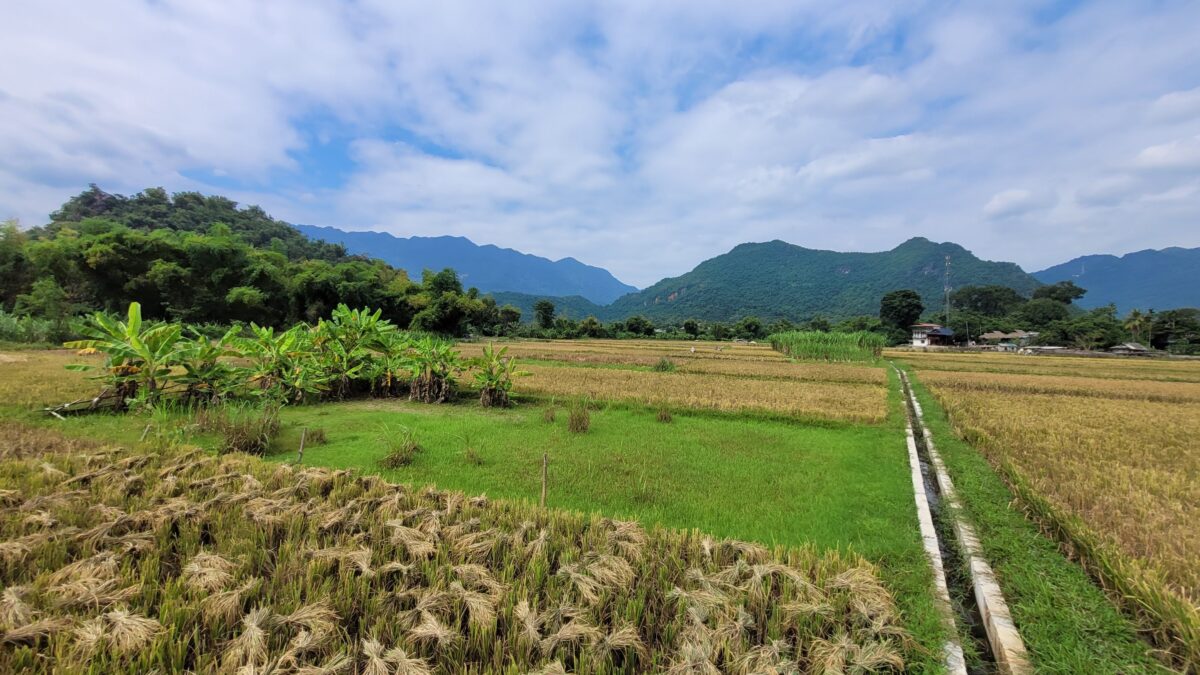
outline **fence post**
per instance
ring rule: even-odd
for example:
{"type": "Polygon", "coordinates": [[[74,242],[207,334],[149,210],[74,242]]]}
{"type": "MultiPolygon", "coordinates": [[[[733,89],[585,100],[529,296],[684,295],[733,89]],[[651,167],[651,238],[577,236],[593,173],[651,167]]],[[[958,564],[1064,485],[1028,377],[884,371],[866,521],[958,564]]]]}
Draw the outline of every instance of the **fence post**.
{"type": "Polygon", "coordinates": [[[297,465],[300,465],[302,462],[303,453],[306,439],[307,427],[303,427],[302,430],[298,452],[297,465]]]}
{"type": "Polygon", "coordinates": [[[546,503],[547,485],[548,461],[548,454],[544,452],[543,455],[543,459],[541,477],[541,489],[540,506],[544,508],[546,503]]]}

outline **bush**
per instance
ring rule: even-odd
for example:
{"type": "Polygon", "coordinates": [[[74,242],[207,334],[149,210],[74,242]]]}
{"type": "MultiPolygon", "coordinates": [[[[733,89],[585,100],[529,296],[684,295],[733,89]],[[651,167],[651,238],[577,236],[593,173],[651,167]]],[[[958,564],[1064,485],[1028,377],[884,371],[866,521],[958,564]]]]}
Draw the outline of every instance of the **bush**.
{"type": "Polygon", "coordinates": [[[278,433],[280,425],[278,404],[267,404],[262,406],[245,405],[237,406],[227,406],[216,417],[209,416],[207,423],[215,426],[222,438],[220,449],[221,453],[242,453],[256,455],[266,455],[271,443],[278,433]]]}
{"type": "Polygon", "coordinates": [[[384,444],[387,451],[383,458],[379,461],[381,467],[394,469],[411,465],[415,460],[417,456],[423,449],[419,444],[412,429],[405,427],[393,428],[385,426],[380,435],[380,439],[384,444]]]}
{"type": "Polygon", "coordinates": [[[676,369],[676,364],[667,357],[662,357],[651,369],[655,372],[674,372],[676,369]]]}
{"type": "Polygon", "coordinates": [[[572,405],[569,410],[568,417],[568,431],[575,433],[583,433],[588,431],[590,427],[590,413],[585,402],[580,401],[572,405]]]}

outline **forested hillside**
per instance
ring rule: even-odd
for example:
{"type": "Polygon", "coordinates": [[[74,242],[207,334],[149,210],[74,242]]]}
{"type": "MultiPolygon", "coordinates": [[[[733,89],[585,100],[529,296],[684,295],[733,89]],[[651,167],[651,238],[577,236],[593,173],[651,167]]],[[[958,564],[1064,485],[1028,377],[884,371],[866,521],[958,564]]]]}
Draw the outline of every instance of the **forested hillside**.
{"type": "Polygon", "coordinates": [[[881,297],[892,290],[911,289],[918,292],[928,308],[941,308],[946,256],[951,260],[951,285],[1006,285],[1027,297],[1040,283],[1013,263],[983,261],[955,243],[935,243],[918,236],[889,251],[874,253],[847,253],[809,249],[779,241],[741,244],[728,253],[703,262],[688,274],[663,280],[638,293],[622,297],[607,309],[608,316],[623,316],[641,313],[657,321],[680,321],[689,317],[712,321],[731,321],[748,315],[767,320],[780,318],[805,320],[818,315],[835,318],[877,314],[881,297]]]}
{"type": "Polygon", "coordinates": [[[1070,280],[1088,289],[1088,294],[1078,302],[1082,306],[1092,308],[1114,303],[1120,313],[1125,313],[1135,309],[1144,310],[1189,307],[1200,307],[1200,248],[1186,248],[1172,247],[1159,250],[1144,250],[1120,256],[1106,255],[1088,255],[1033,273],[1036,278],[1046,283],[1070,280]]]}
{"type": "Polygon", "coordinates": [[[23,232],[10,222],[0,230],[0,309],[60,321],[85,310],[123,311],[132,301],[140,302],[147,319],[169,319],[195,323],[255,322],[265,325],[283,325],[325,317],[338,304],[381,309],[386,317],[399,325],[452,334],[473,331],[491,333],[520,318],[500,311],[493,300],[465,290],[453,270],[444,270],[418,281],[381,261],[348,255],[342,246],[312,241],[287,224],[272,218],[255,206],[241,208],[226,198],[151,189],[130,197],[108,194],[94,186],[54,211],[49,224],[23,232]]]}

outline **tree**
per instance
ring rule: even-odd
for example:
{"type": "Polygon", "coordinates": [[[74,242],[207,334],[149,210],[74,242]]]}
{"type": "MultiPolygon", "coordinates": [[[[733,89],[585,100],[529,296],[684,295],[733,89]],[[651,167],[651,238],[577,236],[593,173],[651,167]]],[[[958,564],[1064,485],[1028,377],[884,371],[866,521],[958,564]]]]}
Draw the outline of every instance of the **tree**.
{"type": "Polygon", "coordinates": [[[501,325],[505,331],[510,330],[518,325],[523,317],[520,309],[510,304],[507,304],[499,308],[499,320],[501,325]]]}
{"type": "Polygon", "coordinates": [[[1147,317],[1140,310],[1135,308],[1130,313],[1124,322],[1123,327],[1129,331],[1134,341],[1139,341],[1141,331],[1148,325],[1149,321],[1147,317]]]}
{"type": "Polygon", "coordinates": [[[1053,322],[1064,320],[1068,317],[1070,313],[1066,305],[1049,298],[1036,298],[1026,303],[1014,315],[1026,329],[1032,329],[1039,330],[1046,327],[1053,322]]]}
{"type": "Polygon", "coordinates": [[[1073,281],[1068,280],[1037,288],[1032,295],[1033,299],[1048,299],[1065,305],[1069,305],[1074,301],[1081,298],[1086,294],[1086,290],[1076,285],[1073,281]]]}
{"type": "Polygon", "coordinates": [[[918,320],[925,309],[919,294],[912,290],[897,290],[884,295],[880,304],[879,318],[887,326],[899,329],[906,330],[918,320]]]}
{"type": "Polygon", "coordinates": [[[555,316],[555,305],[549,299],[540,299],[534,303],[533,307],[538,327],[544,330],[549,330],[553,328],[555,316]]]}
{"type": "Polygon", "coordinates": [[[717,322],[710,325],[710,332],[714,340],[724,340],[730,338],[730,329],[723,323],[717,322]]]}
{"type": "Polygon", "coordinates": [[[604,336],[604,327],[595,316],[588,316],[578,326],[579,331],[585,336],[595,338],[604,336]]]}
{"type": "Polygon", "coordinates": [[[636,315],[628,318],[625,322],[625,327],[628,332],[637,335],[644,335],[649,336],[654,334],[655,330],[654,324],[644,317],[639,315],[636,315]]]}
{"type": "Polygon", "coordinates": [[[971,311],[983,316],[996,317],[1005,316],[1025,302],[1025,298],[1009,287],[997,285],[987,285],[983,286],[965,286],[951,293],[951,302],[953,307],[958,310],[971,311]]]}
{"type": "Polygon", "coordinates": [[[694,338],[700,334],[700,324],[694,319],[688,319],[683,322],[682,327],[685,333],[694,338]]]}
{"type": "Polygon", "coordinates": [[[831,332],[832,327],[828,319],[821,316],[814,316],[808,323],[808,330],[822,332],[831,332]]]}
{"type": "Polygon", "coordinates": [[[758,317],[750,316],[742,318],[736,325],[734,329],[736,334],[741,338],[756,340],[765,336],[765,331],[762,322],[758,317]]]}

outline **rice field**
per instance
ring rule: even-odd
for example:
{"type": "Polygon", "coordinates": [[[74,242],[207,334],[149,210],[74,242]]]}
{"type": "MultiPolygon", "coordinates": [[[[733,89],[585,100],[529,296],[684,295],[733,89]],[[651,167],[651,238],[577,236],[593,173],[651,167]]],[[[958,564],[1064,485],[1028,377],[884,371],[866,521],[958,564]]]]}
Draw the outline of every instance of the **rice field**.
{"type": "Polygon", "coordinates": [[[1126,604],[1182,663],[1200,664],[1200,527],[1200,387],[1189,378],[1200,374],[1200,363],[1123,361],[989,355],[973,363],[973,355],[916,354],[904,357],[947,412],[958,433],[984,452],[1001,469],[1030,510],[1040,516],[1126,604]],[[1042,375],[1025,372],[1038,365],[1042,375]]]}
{"type": "Polygon", "coordinates": [[[887,417],[888,390],[881,385],[775,380],[682,372],[666,373],[621,369],[528,365],[522,368],[531,374],[520,381],[520,392],[560,398],[587,397],[595,400],[628,402],[649,406],[667,406],[733,412],[759,412],[785,415],[799,418],[868,423],[880,423],[887,417]]]}
{"type": "Polygon", "coordinates": [[[768,550],[761,545],[529,507],[432,488],[419,490],[344,471],[274,465],[242,456],[216,457],[187,448],[145,453],[68,439],[40,429],[4,424],[0,429],[0,583],[0,672],[295,672],[299,673],[566,672],[806,672],[902,670],[916,649],[873,565],[858,556],[809,548],[768,550]]]}

